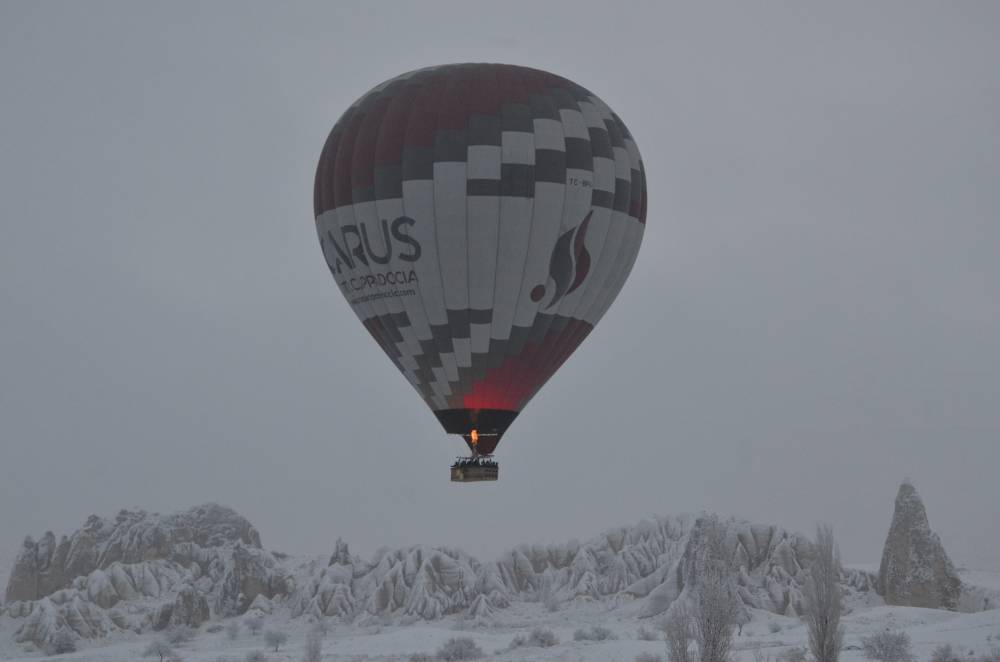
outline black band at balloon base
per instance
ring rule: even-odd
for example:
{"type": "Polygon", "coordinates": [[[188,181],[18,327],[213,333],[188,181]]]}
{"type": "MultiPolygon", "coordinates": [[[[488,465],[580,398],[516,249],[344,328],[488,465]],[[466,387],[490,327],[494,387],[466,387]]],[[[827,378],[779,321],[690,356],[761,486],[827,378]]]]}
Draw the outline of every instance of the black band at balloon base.
{"type": "Polygon", "coordinates": [[[486,432],[503,434],[518,415],[517,411],[494,409],[448,409],[434,411],[434,413],[448,434],[466,434],[475,429],[481,432],[486,432]]]}
{"type": "Polygon", "coordinates": [[[448,434],[461,434],[473,452],[484,455],[492,454],[504,433],[519,414],[518,411],[494,409],[447,409],[434,412],[443,427],[448,434]],[[476,431],[478,439],[474,442],[471,437],[472,430],[476,431]]]}

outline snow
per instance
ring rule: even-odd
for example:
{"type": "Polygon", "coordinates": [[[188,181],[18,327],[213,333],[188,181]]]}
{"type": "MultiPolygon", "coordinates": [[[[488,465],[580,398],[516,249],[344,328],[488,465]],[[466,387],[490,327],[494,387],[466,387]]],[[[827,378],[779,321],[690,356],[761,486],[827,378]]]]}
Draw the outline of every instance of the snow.
{"type": "MultiPolygon", "coordinates": [[[[640,619],[635,602],[616,607],[597,601],[578,599],[553,612],[539,602],[515,602],[509,609],[495,611],[487,620],[475,622],[453,614],[431,623],[386,626],[353,624],[332,619],[323,641],[324,662],[342,662],[364,660],[405,662],[413,653],[434,653],[444,642],[453,637],[471,637],[490,658],[502,662],[530,660],[598,662],[631,662],[640,653],[666,654],[663,642],[639,640],[638,627],[655,628],[657,619],[640,619]],[[515,636],[528,634],[533,627],[551,628],[561,643],[553,647],[506,649],[515,636]],[[607,626],[619,637],[615,640],[600,642],[573,641],[573,631],[595,625],[607,626]]],[[[917,660],[928,660],[932,648],[945,643],[980,655],[1000,645],[1000,609],[970,614],[917,608],[880,606],[858,608],[850,604],[852,611],[845,616],[847,640],[842,662],[863,662],[859,648],[861,637],[887,629],[904,630],[911,636],[917,660]]],[[[798,619],[753,609],[752,618],[736,641],[736,662],[752,662],[754,647],[761,646],[773,659],[787,648],[806,646],[806,628],[798,619]],[[777,633],[770,632],[772,623],[782,627],[777,633]]],[[[10,632],[0,631],[0,659],[25,662],[48,659],[81,662],[135,662],[156,634],[124,635],[118,640],[94,642],[74,654],[48,658],[37,653],[27,654],[9,638],[10,632]]],[[[263,636],[243,631],[234,643],[223,632],[207,633],[203,628],[196,639],[177,648],[187,662],[214,662],[222,656],[241,661],[249,651],[264,650],[263,636]]],[[[278,628],[290,634],[289,643],[278,652],[268,651],[270,662],[289,662],[301,660],[307,633],[314,625],[304,618],[291,619],[288,609],[278,610],[267,617],[263,630],[278,628]]],[[[229,620],[213,621],[224,626],[229,620]]]]}

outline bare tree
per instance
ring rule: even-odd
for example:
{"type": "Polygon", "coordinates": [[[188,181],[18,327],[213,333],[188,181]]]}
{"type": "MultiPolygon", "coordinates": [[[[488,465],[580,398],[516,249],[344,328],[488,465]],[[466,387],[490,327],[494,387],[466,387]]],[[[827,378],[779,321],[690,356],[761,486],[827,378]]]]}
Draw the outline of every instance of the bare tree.
{"type": "Polygon", "coordinates": [[[804,586],[805,608],[805,618],[809,635],[809,648],[817,662],[837,662],[843,645],[845,630],[840,622],[841,614],[841,593],[839,583],[841,569],[838,550],[835,543],[832,528],[822,524],[817,527],[816,542],[816,557],[810,568],[810,574],[804,586]]]}
{"type": "Polygon", "coordinates": [[[277,652],[280,646],[287,642],[289,636],[285,632],[273,629],[265,632],[264,635],[264,640],[269,647],[274,647],[275,652],[277,652]]]}
{"type": "Polygon", "coordinates": [[[318,628],[314,628],[308,634],[306,640],[305,649],[303,657],[303,662],[321,662],[322,654],[322,631],[318,628]]]}
{"type": "Polygon", "coordinates": [[[694,638],[698,645],[700,662],[728,662],[734,633],[740,613],[741,602],[735,589],[735,571],[726,541],[726,529],[714,515],[703,520],[702,531],[703,541],[700,547],[700,557],[696,562],[696,588],[693,610],[691,614],[694,638]]]}
{"type": "Polygon", "coordinates": [[[699,583],[693,616],[694,630],[694,637],[698,645],[700,662],[728,662],[739,610],[733,590],[731,579],[719,570],[703,573],[699,583]]]}
{"type": "Polygon", "coordinates": [[[244,623],[251,632],[254,635],[258,634],[264,623],[264,620],[262,616],[257,614],[253,614],[244,618],[244,623]]]}
{"type": "Polygon", "coordinates": [[[676,605],[670,611],[663,624],[663,628],[667,644],[668,660],[672,662],[691,662],[690,649],[692,638],[692,629],[690,615],[686,609],[680,605],[676,605]]]}

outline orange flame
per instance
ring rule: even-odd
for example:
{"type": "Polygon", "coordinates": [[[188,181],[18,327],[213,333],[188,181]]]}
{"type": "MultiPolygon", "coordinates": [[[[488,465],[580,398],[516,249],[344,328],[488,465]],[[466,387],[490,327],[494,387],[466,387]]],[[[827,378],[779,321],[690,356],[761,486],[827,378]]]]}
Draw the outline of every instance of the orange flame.
{"type": "Polygon", "coordinates": [[[473,446],[476,446],[478,443],[479,437],[478,433],[476,429],[473,429],[470,436],[473,446]]]}

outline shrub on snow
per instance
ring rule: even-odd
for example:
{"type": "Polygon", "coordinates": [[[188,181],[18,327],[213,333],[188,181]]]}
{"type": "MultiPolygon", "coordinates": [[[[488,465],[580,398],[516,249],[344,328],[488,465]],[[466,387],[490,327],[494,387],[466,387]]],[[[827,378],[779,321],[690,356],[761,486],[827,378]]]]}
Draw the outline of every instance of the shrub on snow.
{"type": "Polygon", "coordinates": [[[779,654],[777,658],[779,662],[806,662],[807,652],[804,648],[798,647],[792,647],[779,654]]]}
{"type": "Polygon", "coordinates": [[[193,628],[185,625],[179,625],[169,629],[165,634],[166,641],[173,645],[176,645],[190,641],[195,637],[197,631],[193,628]]]}
{"type": "Polygon", "coordinates": [[[650,629],[643,625],[639,627],[637,634],[637,639],[644,641],[656,641],[660,639],[659,634],[655,631],[650,629]]]}
{"type": "Polygon", "coordinates": [[[909,635],[901,631],[894,632],[888,631],[874,634],[861,639],[863,655],[868,659],[877,662],[913,662],[914,658],[909,635]]]}
{"type": "Polygon", "coordinates": [[[483,657],[483,650],[470,638],[462,637],[449,639],[439,650],[437,654],[438,659],[447,662],[459,662],[465,660],[473,660],[483,657]]]}
{"type": "Polygon", "coordinates": [[[664,662],[661,656],[647,652],[639,653],[635,658],[635,662],[664,662]]]}
{"type": "Polygon", "coordinates": [[[510,649],[521,647],[550,647],[558,645],[559,641],[556,635],[550,629],[538,628],[534,628],[528,636],[522,635],[517,635],[512,641],[508,647],[510,649]]]}
{"type": "Polygon", "coordinates": [[[936,647],[931,653],[930,662],[961,662],[961,655],[949,644],[936,647]]]}
{"type": "Polygon", "coordinates": [[[77,650],[75,637],[66,629],[60,629],[54,636],[50,644],[47,648],[47,652],[52,655],[60,655],[74,652],[77,650]]]}
{"type": "Polygon", "coordinates": [[[245,658],[245,662],[268,662],[268,658],[266,654],[260,651],[253,651],[246,654],[245,658]]]}
{"type": "Polygon", "coordinates": [[[617,638],[615,634],[610,629],[603,626],[592,626],[589,630],[579,629],[574,632],[574,641],[598,641],[613,640],[617,638]]]}

